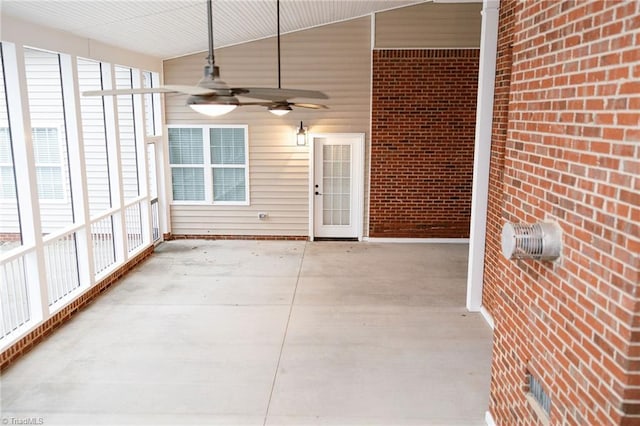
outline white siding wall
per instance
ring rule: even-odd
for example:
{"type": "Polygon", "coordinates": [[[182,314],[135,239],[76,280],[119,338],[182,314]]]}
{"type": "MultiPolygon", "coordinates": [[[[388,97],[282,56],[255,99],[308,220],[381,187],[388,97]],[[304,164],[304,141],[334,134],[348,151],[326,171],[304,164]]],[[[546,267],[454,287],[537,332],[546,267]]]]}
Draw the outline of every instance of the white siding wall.
{"type": "MultiPolygon", "coordinates": [[[[15,194],[15,182],[13,173],[9,171],[9,163],[3,162],[10,160],[10,153],[6,151],[0,160],[6,168],[2,176],[2,193],[4,196],[0,198],[0,222],[2,226],[0,229],[0,233],[15,234],[20,232],[18,220],[17,207],[17,200],[14,198],[10,198],[8,193],[12,188],[15,194]]],[[[4,80],[2,67],[0,67],[0,128],[5,129],[9,128],[5,88],[2,82],[4,80]]],[[[3,130],[3,137],[7,138],[6,144],[9,138],[8,130],[3,130]]],[[[8,144],[2,148],[10,152],[8,144]]]]}
{"type": "MultiPolygon", "coordinates": [[[[223,117],[213,119],[193,112],[185,104],[186,96],[165,95],[166,115],[167,124],[247,124],[249,133],[250,206],[171,205],[171,226],[173,234],[226,235],[308,235],[308,171],[309,147],[299,147],[295,145],[294,132],[302,119],[312,133],[369,133],[371,52],[370,47],[370,21],[368,17],[282,36],[282,86],[286,88],[303,88],[325,91],[331,98],[325,102],[331,109],[324,111],[296,109],[284,117],[274,116],[263,107],[241,107],[223,117]],[[259,211],[269,214],[266,220],[258,220],[259,211]]],[[[216,50],[216,63],[220,66],[222,79],[232,86],[254,86],[277,87],[277,58],[275,38],[216,50]]],[[[200,79],[205,62],[206,52],[165,61],[164,74],[166,84],[194,84],[200,79]]]]}
{"type": "MultiPolygon", "coordinates": [[[[58,54],[32,49],[25,49],[24,53],[27,82],[29,109],[32,129],[41,128],[57,128],[57,153],[51,152],[54,174],[59,173],[62,184],[61,198],[51,199],[41,196],[41,224],[43,233],[47,234],[74,223],[71,200],[72,190],[70,183],[68,155],[63,106],[61,77],[58,54]]],[[[39,176],[38,186],[48,186],[48,180],[54,180],[59,177],[51,175],[39,176]]],[[[33,136],[36,161],[38,160],[38,138],[34,132],[33,136]]],[[[38,161],[35,169],[38,170],[38,161]]]]}
{"type": "MultiPolygon", "coordinates": [[[[122,171],[122,181],[125,200],[135,199],[139,194],[137,158],[137,144],[144,141],[136,141],[136,135],[134,117],[134,109],[133,96],[129,95],[117,96],[118,122],[122,171]]],[[[116,89],[128,89],[133,88],[132,71],[129,67],[115,66],[116,89]]]]}
{"type": "MultiPolygon", "coordinates": [[[[109,209],[112,205],[109,190],[109,177],[104,116],[103,98],[99,97],[83,97],[79,99],[82,118],[82,125],[86,167],[86,172],[90,213],[93,216],[109,209]]],[[[99,90],[103,89],[100,62],[78,58],[78,79],[80,91],[99,90]]]]}

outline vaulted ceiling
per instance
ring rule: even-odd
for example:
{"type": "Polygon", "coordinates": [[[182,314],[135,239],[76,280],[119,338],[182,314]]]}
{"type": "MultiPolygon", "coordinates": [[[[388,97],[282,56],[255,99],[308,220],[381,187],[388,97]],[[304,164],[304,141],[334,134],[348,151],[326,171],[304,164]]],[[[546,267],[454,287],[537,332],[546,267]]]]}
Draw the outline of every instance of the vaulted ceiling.
{"type": "MultiPolygon", "coordinates": [[[[17,17],[23,20],[70,32],[79,36],[161,58],[169,58],[207,50],[207,8],[204,0],[0,0],[0,11],[6,18],[17,17]]],[[[276,0],[213,0],[214,22],[214,43],[216,48],[242,43],[276,35],[276,0]]],[[[373,13],[432,0],[281,0],[281,34],[364,16],[373,13]]]]}

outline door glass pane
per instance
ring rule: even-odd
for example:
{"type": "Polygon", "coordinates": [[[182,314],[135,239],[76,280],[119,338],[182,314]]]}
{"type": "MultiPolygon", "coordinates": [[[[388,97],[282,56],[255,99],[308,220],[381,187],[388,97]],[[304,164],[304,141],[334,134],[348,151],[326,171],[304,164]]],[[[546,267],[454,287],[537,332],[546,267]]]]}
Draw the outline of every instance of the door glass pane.
{"type": "Polygon", "coordinates": [[[350,173],[351,145],[323,145],[323,225],[334,225],[351,226],[351,177],[350,173]]]}

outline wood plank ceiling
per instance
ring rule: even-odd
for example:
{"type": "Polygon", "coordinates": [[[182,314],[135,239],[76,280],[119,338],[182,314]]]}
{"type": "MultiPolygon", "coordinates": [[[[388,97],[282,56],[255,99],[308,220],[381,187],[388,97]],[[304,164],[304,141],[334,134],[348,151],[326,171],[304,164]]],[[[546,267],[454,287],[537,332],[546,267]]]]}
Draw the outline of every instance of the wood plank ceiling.
{"type": "MultiPolygon", "coordinates": [[[[30,0],[0,0],[0,12],[7,18],[15,17],[42,25],[67,31],[79,36],[165,59],[207,50],[207,21],[205,0],[30,0]]],[[[214,0],[214,45],[218,48],[273,36],[276,34],[276,0],[214,0]]],[[[286,33],[355,18],[377,12],[432,0],[281,0],[281,33],[286,33]]]]}

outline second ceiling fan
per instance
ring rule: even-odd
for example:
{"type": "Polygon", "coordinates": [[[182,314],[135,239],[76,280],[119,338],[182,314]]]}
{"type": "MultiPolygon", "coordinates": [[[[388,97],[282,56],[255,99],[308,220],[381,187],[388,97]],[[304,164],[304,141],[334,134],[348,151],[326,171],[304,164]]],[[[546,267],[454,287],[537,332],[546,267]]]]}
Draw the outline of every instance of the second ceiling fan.
{"type": "MultiPolygon", "coordinates": [[[[278,116],[282,116],[292,111],[292,106],[313,109],[329,109],[326,105],[311,103],[307,103],[289,102],[289,99],[296,96],[286,96],[286,89],[281,89],[281,67],[280,16],[280,0],[277,0],[276,4],[277,6],[277,71],[278,89],[280,93],[276,92],[269,98],[270,102],[255,102],[251,104],[266,106],[270,112],[278,116]]],[[[315,98],[324,99],[328,99],[328,96],[321,92],[316,92],[325,96],[322,97],[318,96],[315,98]]]]}
{"type": "Polygon", "coordinates": [[[298,89],[282,89],[280,83],[280,45],[279,22],[279,0],[277,0],[278,16],[278,88],[242,87],[231,88],[220,77],[219,67],[215,63],[213,39],[213,19],[212,0],[207,0],[208,36],[208,52],[207,63],[204,68],[204,75],[196,86],[176,85],[165,85],[153,88],[138,88],[91,91],[83,92],[83,96],[97,96],[158,93],[180,93],[189,95],[186,103],[197,112],[211,116],[219,116],[230,112],[238,106],[251,105],[267,106],[269,110],[277,114],[282,115],[290,111],[292,105],[313,109],[328,108],[324,105],[288,102],[294,98],[328,99],[327,95],[321,91],[298,89]],[[263,102],[240,102],[236,96],[240,96],[264,100],[263,102]]]}

